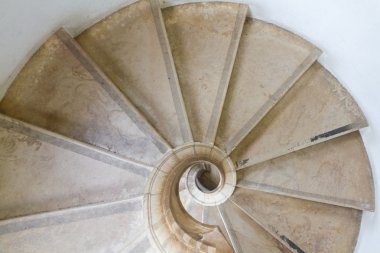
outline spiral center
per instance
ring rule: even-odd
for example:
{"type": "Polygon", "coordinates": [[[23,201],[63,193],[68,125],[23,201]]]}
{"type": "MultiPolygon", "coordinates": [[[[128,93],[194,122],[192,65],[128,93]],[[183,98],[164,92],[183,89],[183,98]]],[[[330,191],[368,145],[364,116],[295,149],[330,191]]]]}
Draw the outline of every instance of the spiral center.
{"type": "Polygon", "coordinates": [[[221,174],[219,169],[214,165],[214,164],[205,162],[198,165],[201,169],[198,172],[195,178],[195,182],[198,189],[205,193],[209,193],[214,191],[218,189],[218,188],[221,184],[221,174]]]}

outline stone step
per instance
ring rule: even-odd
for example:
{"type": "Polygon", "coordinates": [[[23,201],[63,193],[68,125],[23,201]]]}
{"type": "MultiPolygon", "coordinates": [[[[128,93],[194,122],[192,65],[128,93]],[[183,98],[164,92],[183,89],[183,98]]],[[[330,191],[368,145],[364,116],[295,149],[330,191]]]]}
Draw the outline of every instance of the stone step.
{"type": "Polygon", "coordinates": [[[151,124],[156,129],[167,139],[171,146],[177,146],[193,140],[183,101],[182,94],[173,60],[164,25],[158,0],[140,0],[116,12],[89,28],[77,37],[77,41],[118,88],[143,114],[151,124]]]}
{"type": "Polygon", "coordinates": [[[5,95],[0,104],[0,112],[23,121],[60,134],[110,151],[117,154],[152,164],[159,160],[169,147],[131,104],[125,98],[121,97],[116,88],[79,48],[65,31],[61,29],[49,38],[47,42],[35,53],[19,74],[5,95]]]}
{"type": "Polygon", "coordinates": [[[320,54],[320,50],[308,42],[297,36],[277,26],[255,19],[247,18],[244,27],[239,46],[238,53],[223,110],[223,115],[219,127],[216,141],[216,145],[230,153],[251,131],[274,105],[280,100],[299,78],[316,60],[320,54]]]}
{"type": "Polygon", "coordinates": [[[163,11],[163,15],[180,83],[193,135],[194,141],[198,142],[213,143],[218,126],[226,93],[236,54],[247,11],[247,5],[229,3],[192,3],[166,8],[163,11]]]}
{"type": "Polygon", "coordinates": [[[366,120],[358,106],[350,95],[329,72],[318,63],[314,63],[305,73],[263,119],[236,148],[231,155],[231,159],[235,161],[240,168],[248,167],[289,153],[357,130],[368,125],[366,120]]]}
{"type": "Polygon", "coordinates": [[[257,223],[292,252],[296,253],[311,252],[309,253],[347,252],[351,252],[359,232],[361,219],[362,211],[353,209],[326,204],[267,193],[260,192],[253,190],[237,188],[231,200],[257,223]],[[344,231],[344,236],[336,236],[337,231],[344,231]]]}

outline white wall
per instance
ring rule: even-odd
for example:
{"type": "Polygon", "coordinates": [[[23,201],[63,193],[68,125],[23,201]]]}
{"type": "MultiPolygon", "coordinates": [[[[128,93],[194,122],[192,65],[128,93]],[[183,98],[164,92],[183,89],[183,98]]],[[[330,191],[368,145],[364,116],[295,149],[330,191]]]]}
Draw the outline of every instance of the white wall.
{"type": "MultiPolygon", "coordinates": [[[[376,189],[380,189],[380,0],[318,0],[246,0],[250,3],[252,14],[256,17],[274,23],[290,30],[309,40],[324,51],[320,62],[333,73],[350,92],[363,110],[371,126],[361,131],[373,168],[376,189]]],[[[29,57],[51,33],[61,26],[65,26],[71,33],[76,34],[94,21],[127,4],[133,0],[34,0],[0,0],[0,85],[0,97],[4,91],[12,77],[29,57]]],[[[357,247],[356,253],[375,253],[380,252],[380,216],[376,213],[364,213],[362,227],[357,247]]],[[[164,5],[171,5],[174,1],[164,1],[164,5]]],[[[380,194],[377,190],[377,202],[380,203],[380,194]]],[[[380,204],[377,208],[380,212],[380,204]]]]}

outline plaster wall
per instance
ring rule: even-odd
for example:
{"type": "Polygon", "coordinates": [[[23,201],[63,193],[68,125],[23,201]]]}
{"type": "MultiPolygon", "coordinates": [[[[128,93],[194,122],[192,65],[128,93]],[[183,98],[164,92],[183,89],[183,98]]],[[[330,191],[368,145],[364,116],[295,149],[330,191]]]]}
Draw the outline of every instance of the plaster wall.
{"type": "MultiPolygon", "coordinates": [[[[274,23],[291,31],[303,37],[322,49],[324,53],[320,59],[321,63],[336,76],[356,100],[368,119],[370,126],[361,132],[372,164],[377,196],[377,213],[364,213],[362,226],[356,253],[375,253],[380,252],[380,203],[380,64],[380,1],[376,0],[321,0],[317,1],[307,0],[302,1],[292,0],[246,0],[251,7],[251,13],[257,18],[274,23]]],[[[0,0],[0,97],[2,96],[14,76],[33,53],[56,29],[62,26],[75,35],[91,24],[114,11],[132,2],[131,0],[37,0],[33,1],[25,0],[0,0]]],[[[184,2],[167,0],[162,3],[167,6],[184,2]]]]}

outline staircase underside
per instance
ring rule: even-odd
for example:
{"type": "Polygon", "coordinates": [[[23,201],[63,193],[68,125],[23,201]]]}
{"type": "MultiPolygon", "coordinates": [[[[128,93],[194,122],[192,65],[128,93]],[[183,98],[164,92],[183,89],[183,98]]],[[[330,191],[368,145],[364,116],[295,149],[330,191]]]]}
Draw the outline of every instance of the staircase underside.
{"type": "Polygon", "coordinates": [[[354,251],[363,211],[375,211],[372,172],[359,130],[368,124],[357,104],[345,89],[318,61],[320,50],[300,37],[277,26],[246,16],[248,8],[243,4],[220,2],[182,4],[162,9],[157,0],[140,0],[116,12],[90,27],[74,39],[63,27],[56,31],[35,53],[17,76],[0,103],[0,252],[23,252],[28,253],[65,252],[188,252],[345,253],[354,251]]]}

